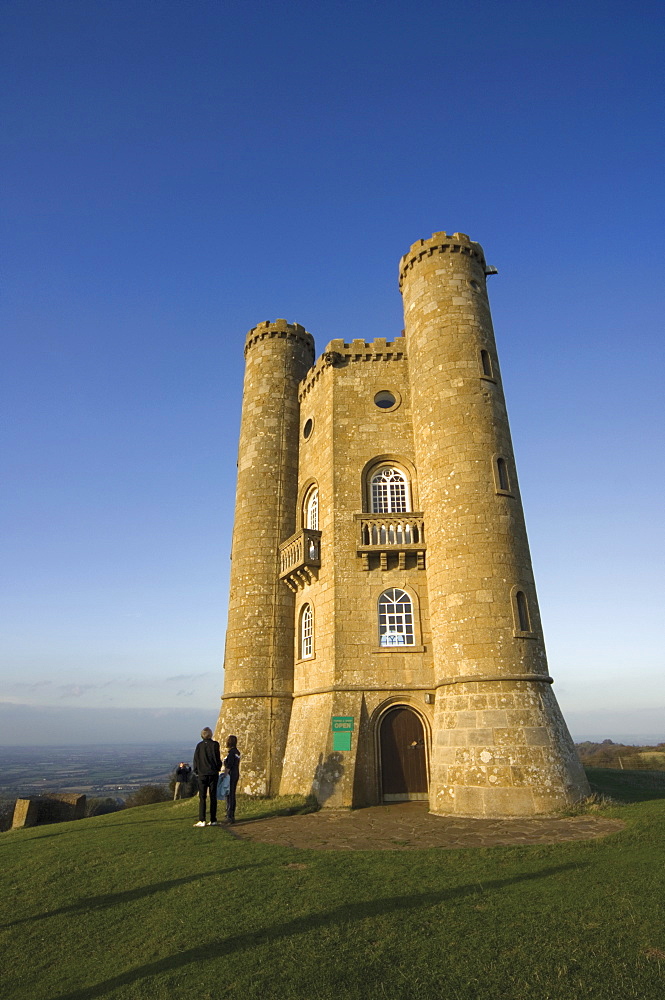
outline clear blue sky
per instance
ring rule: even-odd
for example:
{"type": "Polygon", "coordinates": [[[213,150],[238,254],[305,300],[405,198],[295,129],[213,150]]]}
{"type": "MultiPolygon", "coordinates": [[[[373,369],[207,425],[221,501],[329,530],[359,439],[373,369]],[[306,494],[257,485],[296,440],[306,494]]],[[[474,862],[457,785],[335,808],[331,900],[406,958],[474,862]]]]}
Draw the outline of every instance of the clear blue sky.
{"type": "Polygon", "coordinates": [[[258,321],[285,317],[310,329],[320,352],[332,337],[393,337],[402,327],[397,261],[413,241],[439,230],[468,232],[499,270],[490,291],[552,674],[574,736],[665,738],[663,463],[663,7],[659,2],[437,2],[152,0],[4,0],[1,6],[3,276],[2,625],[2,742],[90,739],[91,719],[104,741],[154,736],[166,717],[170,726],[213,724],[220,697],[244,335],[258,321]]]}

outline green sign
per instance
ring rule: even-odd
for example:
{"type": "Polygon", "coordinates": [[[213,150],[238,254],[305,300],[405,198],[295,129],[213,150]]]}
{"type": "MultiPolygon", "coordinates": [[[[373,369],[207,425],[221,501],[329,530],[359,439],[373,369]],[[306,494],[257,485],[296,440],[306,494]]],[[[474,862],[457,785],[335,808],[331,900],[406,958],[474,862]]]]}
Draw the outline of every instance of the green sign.
{"type": "Polygon", "coordinates": [[[351,745],[352,733],[349,731],[333,731],[333,751],[351,751],[351,745]]]}
{"type": "Polygon", "coordinates": [[[346,732],[350,733],[354,731],[354,717],[332,717],[332,729],[333,733],[340,732],[346,732]]]}

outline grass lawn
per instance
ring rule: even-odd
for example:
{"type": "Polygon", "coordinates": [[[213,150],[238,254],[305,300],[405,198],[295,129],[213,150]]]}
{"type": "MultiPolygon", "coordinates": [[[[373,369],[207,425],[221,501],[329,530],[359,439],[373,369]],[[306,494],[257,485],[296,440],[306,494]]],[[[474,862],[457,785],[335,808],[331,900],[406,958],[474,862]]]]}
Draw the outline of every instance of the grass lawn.
{"type": "MultiPolygon", "coordinates": [[[[162,803],[81,821],[1,834],[2,994],[8,1000],[89,1000],[99,997],[183,1000],[215,1000],[222,997],[319,1000],[367,998],[505,1000],[661,1000],[665,995],[665,884],[665,780],[650,779],[648,773],[595,771],[589,773],[596,790],[639,801],[602,808],[603,813],[626,820],[626,829],[603,840],[533,847],[373,852],[317,852],[274,847],[234,839],[222,828],[194,829],[195,802],[162,803]]],[[[295,804],[280,800],[240,804],[239,812],[258,814],[295,804]]]]}

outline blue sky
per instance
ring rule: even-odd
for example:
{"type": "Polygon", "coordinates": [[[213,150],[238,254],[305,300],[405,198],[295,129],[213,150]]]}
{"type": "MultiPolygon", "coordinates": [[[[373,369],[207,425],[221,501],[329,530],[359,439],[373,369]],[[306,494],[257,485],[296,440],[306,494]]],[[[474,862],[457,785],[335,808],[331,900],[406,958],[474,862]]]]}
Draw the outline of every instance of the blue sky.
{"type": "Polygon", "coordinates": [[[101,739],[134,739],[167,716],[213,724],[220,697],[244,335],[257,322],[283,316],[313,332],[319,353],[333,337],[393,337],[402,329],[397,260],[415,240],[440,230],[468,232],[498,269],[490,294],[555,691],[576,737],[665,739],[663,535],[663,12],[660,3],[398,2],[215,2],[211,0],[3,0],[1,11],[3,281],[2,285],[2,635],[0,743],[38,739],[89,738],[89,719],[97,719],[101,739]]]}

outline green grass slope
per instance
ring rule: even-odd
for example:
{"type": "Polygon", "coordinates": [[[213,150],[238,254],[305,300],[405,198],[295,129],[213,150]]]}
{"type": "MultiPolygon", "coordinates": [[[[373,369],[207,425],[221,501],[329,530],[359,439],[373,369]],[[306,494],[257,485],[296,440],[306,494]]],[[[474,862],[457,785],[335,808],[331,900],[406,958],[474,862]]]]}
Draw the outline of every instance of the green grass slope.
{"type": "MultiPolygon", "coordinates": [[[[236,840],[222,828],[194,829],[195,802],[163,803],[81,821],[1,834],[2,994],[10,1000],[130,1000],[215,1000],[226,997],[292,1000],[364,1000],[368,998],[472,1000],[631,1000],[660,1000],[665,994],[664,884],[665,789],[651,790],[648,800],[603,809],[626,820],[626,829],[603,840],[544,846],[447,851],[319,852],[281,848],[236,840]]],[[[281,804],[254,803],[252,810],[265,813],[281,804]]],[[[604,775],[591,773],[592,780],[601,791],[604,775]]]]}
{"type": "Polygon", "coordinates": [[[665,770],[621,770],[610,768],[593,768],[587,767],[586,770],[592,791],[609,796],[620,801],[629,802],[643,801],[658,798],[665,798],[665,770]]]}

